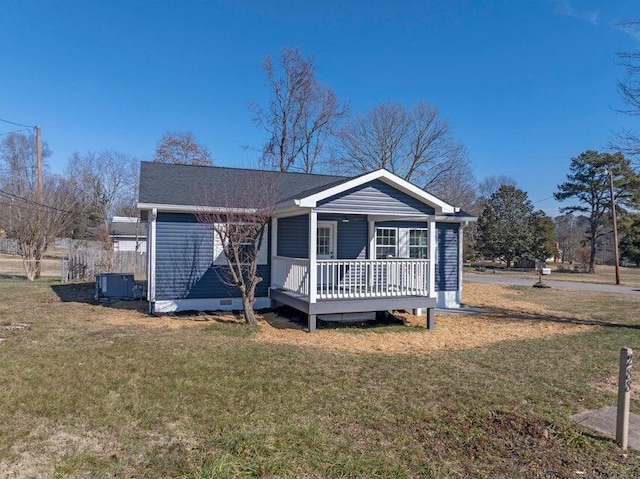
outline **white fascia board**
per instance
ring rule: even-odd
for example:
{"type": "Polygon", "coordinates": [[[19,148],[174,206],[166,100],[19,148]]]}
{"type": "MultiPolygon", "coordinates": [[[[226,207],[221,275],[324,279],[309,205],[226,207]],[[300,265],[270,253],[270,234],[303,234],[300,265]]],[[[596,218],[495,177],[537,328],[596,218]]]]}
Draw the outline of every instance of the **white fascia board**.
{"type": "Polygon", "coordinates": [[[273,211],[272,217],[278,218],[282,218],[292,216],[307,214],[310,212],[311,208],[306,208],[295,206],[290,206],[286,208],[279,208],[273,211]]]}
{"type": "Polygon", "coordinates": [[[368,220],[377,222],[390,221],[409,221],[424,222],[428,221],[433,218],[433,215],[390,215],[386,214],[382,215],[374,215],[368,214],[368,220]]]}
{"type": "Polygon", "coordinates": [[[407,181],[384,169],[380,169],[355,178],[333,187],[299,200],[300,206],[313,207],[317,207],[317,202],[353,188],[367,183],[374,180],[379,179],[401,191],[435,208],[438,213],[451,213],[456,212],[456,208],[428,193],[407,181]]]}
{"type": "Polygon", "coordinates": [[[478,217],[468,216],[463,216],[465,217],[460,216],[456,217],[446,216],[442,216],[436,215],[435,219],[437,222],[454,223],[463,223],[476,222],[478,217]]]}
{"type": "Polygon", "coordinates": [[[214,207],[187,205],[153,204],[155,203],[138,203],[137,205],[138,209],[145,210],[154,208],[161,212],[172,212],[195,213],[254,213],[259,210],[255,208],[236,208],[214,207]]]}

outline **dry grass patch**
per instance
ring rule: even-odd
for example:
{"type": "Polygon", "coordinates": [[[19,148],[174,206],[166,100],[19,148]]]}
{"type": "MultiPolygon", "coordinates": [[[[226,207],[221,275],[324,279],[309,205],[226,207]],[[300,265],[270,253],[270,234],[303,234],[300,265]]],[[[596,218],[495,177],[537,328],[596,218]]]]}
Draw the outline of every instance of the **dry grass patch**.
{"type": "Polygon", "coordinates": [[[565,334],[575,334],[592,330],[594,326],[586,324],[575,324],[586,318],[550,310],[541,305],[517,298],[518,292],[513,292],[505,286],[472,283],[465,286],[465,300],[470,305],[488,308],[484,314],[474,314],[436,315],[436,331],[424,330],[425,318],[404,313],[400,315],[407,321],[407,328],[415,329],[417,334],[410,334],[395,327],[385,332],[385,327],[377,328],[383,331],[363,329],[356,334],[345,334],[344,330],[324,328],[310,334],[292,323],[272,313],[265,315],[259,334],[254,337],[253,341],[353,352],[376,352],[388,354],[423,355],[438,351],[477,348],[501,341],[523,339],[536,339],[565,334]],[[513,311],[512,318],[503,314],[506,310],[513,311]]]}

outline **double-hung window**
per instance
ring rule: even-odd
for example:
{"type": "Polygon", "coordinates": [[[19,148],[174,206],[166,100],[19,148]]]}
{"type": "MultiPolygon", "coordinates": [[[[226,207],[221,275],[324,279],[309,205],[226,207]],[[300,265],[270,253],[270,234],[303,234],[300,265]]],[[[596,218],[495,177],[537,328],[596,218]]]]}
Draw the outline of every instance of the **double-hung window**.
{"type": "Polygon", "coordinates": [[[376,228],[376,259],[385,259],[391,257],[398,257],[398,236],[396,228],[376,228]]]}
{"type": "Polygon", "coordinates": [[[409,258],[420,259],[428,259],[428,229],[409,229],[409,258]]]}
{"type": "Polygon", "coordinates": [[[376,230],[376,259],[397,258],[428,259],[429,255],[429,238],[428,229],[424,228],[408,228],[378,227],[376,230]]]}

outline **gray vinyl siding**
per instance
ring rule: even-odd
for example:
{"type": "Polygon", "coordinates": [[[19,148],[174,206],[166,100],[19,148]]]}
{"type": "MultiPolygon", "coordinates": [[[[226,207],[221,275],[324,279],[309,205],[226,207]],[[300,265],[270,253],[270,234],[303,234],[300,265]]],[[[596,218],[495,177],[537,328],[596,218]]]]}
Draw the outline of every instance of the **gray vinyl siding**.
{"type": "Polygon", "coordinates": [[[368,235],[368,224],[366,216],[362,215],[346,215],[318,214],[318,221],[337,221],[337,248],[336,259],[366,259],[367,255],[368,235]],[[348,222],[343,222],[344,219],[348,219],[348,222]]]}
{"type": "MultiPolygon", "coordinates": [[[[164,300],[241,297],[240,293],[236,287],[225,284],[227,270],[226,266],[213,265],[213,233],[209,227],[198,222],[194,215],[177,213],[159,213],[156,226],[156,300],[164,300]]],[[[257,285],[256,297],[267,297],[267,289],[270,282],[270,265],[258,265],[258,273],[264,280],[257,285]]]]}
{"type": "Polygon", "coordinates": [[[305,214],[278,219],[277,250],[277,255],[280,256],[300,258],[308,258],[309,242],[308,243],[309,220],[309,216],[305,214]]]}
{"type": "Polygon", "coordinates": [[[358,212],[376,214],[434,214],[433,208],[410,196],[379,180],[374,180],[366,184],[355,187],[326,199],[318,201],[317,211],[358,212]]]}
{"type": "MultiPolygon", "coordinates": [[[[337,246],[336,259],[365,259],[367,254],[368,232],[368,224],[365,216],[361,215],[318,214],[318,221],[337,221],[337,246]],[[344,218],[348,218],[349,222],[342,222],[344,218]]],[[[277,252],[278,256],[284,256],[302,258],[308,258],[308,252],[309,244],[308,239],[309,219],[308,215],[300,215],[278,219],[278,241],[277,252]]]]}
{"type": "Polygon", "coordinates": [[[436,270],[435,287],[436,291],[454,291],[458,290],[459,270],[459,233],[459,224],[437,223],[436,225],[437,245],[438,243],[436,270]]]}

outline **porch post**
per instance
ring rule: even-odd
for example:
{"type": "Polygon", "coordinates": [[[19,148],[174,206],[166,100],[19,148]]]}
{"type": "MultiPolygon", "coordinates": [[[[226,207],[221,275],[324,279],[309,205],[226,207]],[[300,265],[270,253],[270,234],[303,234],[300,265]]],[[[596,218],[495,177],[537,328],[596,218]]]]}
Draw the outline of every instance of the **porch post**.
{"type": "Polygon", "coordinates": [[[464,237],[463,233],[464,229],[463,224],[459,224],[459,232],[458,240],[459,244],[458,257],[458,283],[457,300],[458,306],[462,304],[463,275],[463,241],[464,237]]]}
{"type": "Polygon", "coordinates": [[[275,282],[276,278],[275,271],[275,263],[276,265],[275,257],[277,256],[278,236],[278,217],[272,217],[271,220],[270,230],[271,236],[271,288],[277,287],[275,282]]]}
{"type": "Polygon", "coordinates": [[[436,243],[437,239],[436,230],[436,225],[435,218],[430,218],[428,223],[429,245],[429,297],[434,298],[436,297],[435,286],[435,276],[436,271],[435,267],[437,258],[436,257],[436,243]]]}
{"type": "Polygon", "coordinates": [[[369,243],[368,248],[368,259],[376,259],[376,254],[375,231],[375,222],[368,217],[368,239],[369,243]]]}
{"type": "Polygon", "coordinates": [[[156,288],[156,238],[157,216],[157,209],[153,208],[149,213],[148,222],[148,243],[147,247],[148,265],[147,290],[147,297],[149,305],[149,312],[150,314],[154,313],[153,308],[154,308],[156,288]]]}
{"type": "Polygon", "coordinates": [[[309,262],[309,321],[309,332],[315,331],[316,327],[316,315],[312,313],[312,305],[317,302],[317,266],[316,262],[317,252],[317,211],[311,210],[309,214],[309,227],[308,236],[309,250],[308,254],[309,262]]]}

